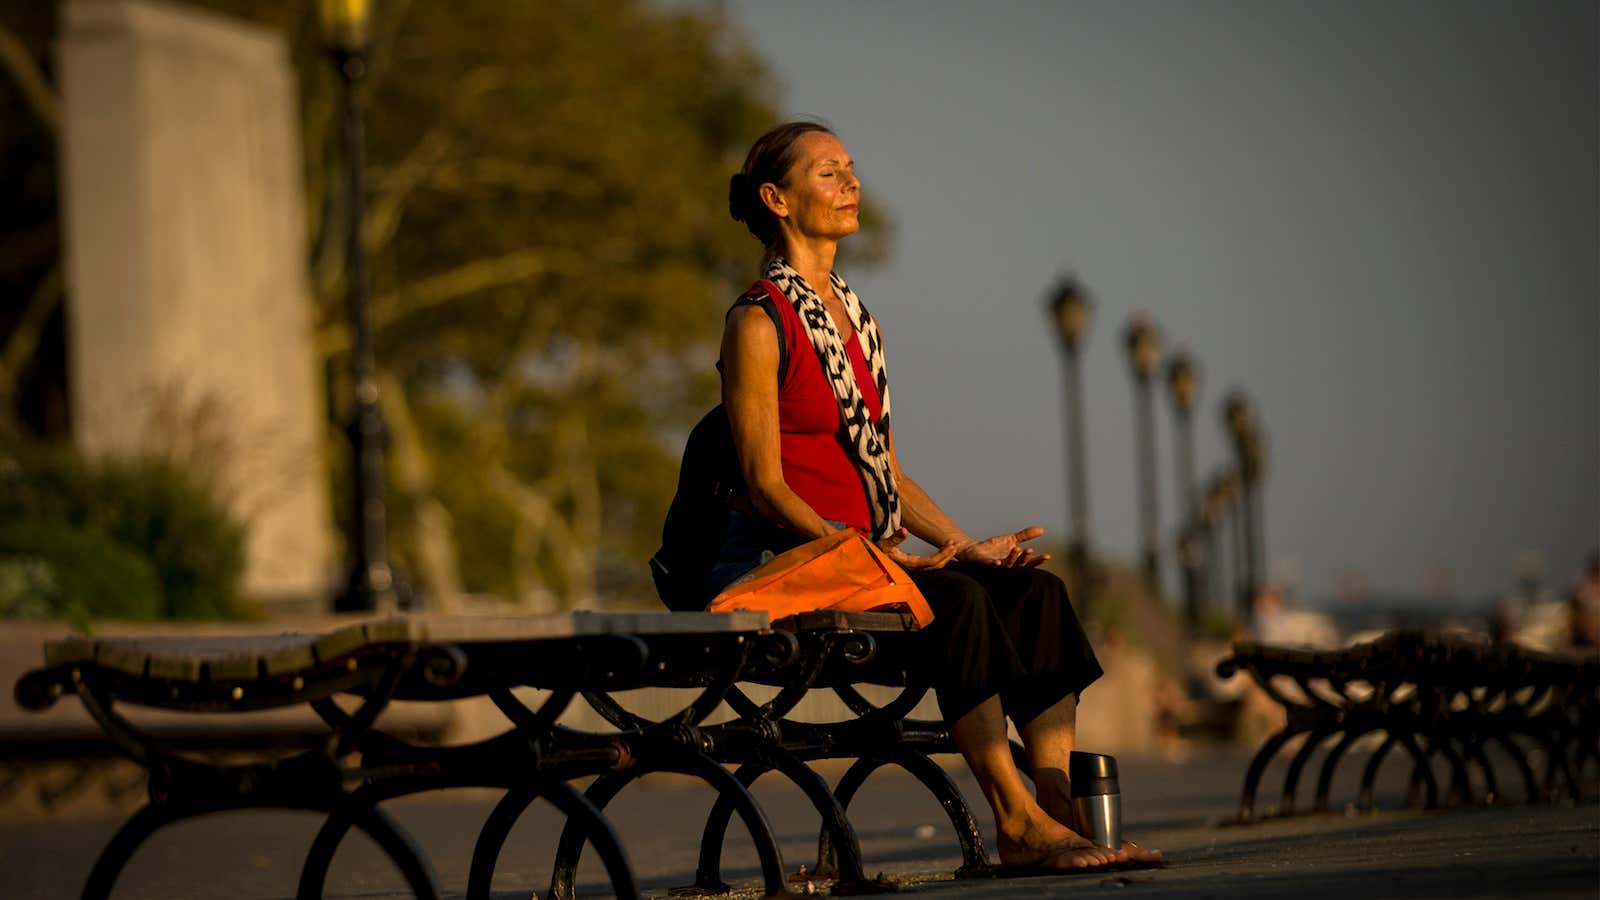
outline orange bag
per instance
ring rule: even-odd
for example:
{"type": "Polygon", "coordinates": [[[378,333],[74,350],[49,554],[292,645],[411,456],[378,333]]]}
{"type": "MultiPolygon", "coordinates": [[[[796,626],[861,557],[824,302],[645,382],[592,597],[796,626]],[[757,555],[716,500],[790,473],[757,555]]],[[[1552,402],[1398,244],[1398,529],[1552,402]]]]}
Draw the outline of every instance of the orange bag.
{"type": "Polygon", "coordinates": [[[880,549],[855,530],[846,528],[786,551],[740,579],[712,600],[708,611],[719,612],[744,609],[763,610],[775,619],[807,611],[825,609],[866,612],[901,603],[907,607],[921,628],[933,621],[933,612],[909,576],[880,549]]]}

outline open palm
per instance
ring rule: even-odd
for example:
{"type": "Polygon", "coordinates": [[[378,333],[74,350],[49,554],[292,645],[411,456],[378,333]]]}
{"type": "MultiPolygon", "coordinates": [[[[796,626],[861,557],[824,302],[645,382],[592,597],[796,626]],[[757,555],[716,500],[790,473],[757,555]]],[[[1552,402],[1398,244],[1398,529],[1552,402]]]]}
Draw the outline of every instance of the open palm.
{"type": "Polygon", "coordinates": [[[941,568],[956,555],[958,547],[954,544],[948,544],[939,548],[932,555],[922,556],[908,554],[899,547],[908,536],[908,530],[902,527],[893,534],[877,543],[890,559],[906,571],[923,571],[941,568]]]}
{"type": "Polygon", "coordinates": [[[1024,548],[1022,544],[1042,536],[1045,530],[1037,525],[1014,532],[1000,535],[969,544],[957,553],[957,559],[966,562],[999,567],[1029,567],[1038,566],[1050,558],[1049,554],[1038,554],[1031,548],[1024,548]]]}

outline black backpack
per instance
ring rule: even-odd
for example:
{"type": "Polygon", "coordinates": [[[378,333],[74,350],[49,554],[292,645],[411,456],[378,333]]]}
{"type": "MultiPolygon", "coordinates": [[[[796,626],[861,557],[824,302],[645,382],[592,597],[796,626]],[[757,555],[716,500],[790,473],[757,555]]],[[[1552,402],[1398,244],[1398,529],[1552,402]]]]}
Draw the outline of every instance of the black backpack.
{"type": "MultiPolygon", "coordinates": [[[[742,475],[726,411],[720,403],[703,416],[689,433],[681,463],[677,489],[664,521],[661,547],[648,562],[657,591],[665,606],[675,611],[702,611],[706,604],[704,589],[726,535],[730,506],[734,498],[745,493],[742,475]]],[[[763,307],[779,332],[779,355],[778,379],[781,386],[788,362],[781,315],[772,296],[759,286],[739,298],[732,308],[751,303],[763,307]]]]}

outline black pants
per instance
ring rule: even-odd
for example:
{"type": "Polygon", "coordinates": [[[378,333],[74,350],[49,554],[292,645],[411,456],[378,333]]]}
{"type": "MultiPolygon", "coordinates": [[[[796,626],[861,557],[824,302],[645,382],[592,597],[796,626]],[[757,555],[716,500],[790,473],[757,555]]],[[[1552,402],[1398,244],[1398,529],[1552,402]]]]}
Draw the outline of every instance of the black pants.
{"type": "Polygon", "coordinates": [[[1078,694],[1103,673],[1069,601],[1065,586],[1057,576],[1037,568],[997,568],[953,562],[940,570],[910,573],[935,614],[935,620],[921,634],[931,679],[944,720],[951,724],[990,697],[999,694],[1005,713],[1020,727],[1068,696],[1078,694]]]}

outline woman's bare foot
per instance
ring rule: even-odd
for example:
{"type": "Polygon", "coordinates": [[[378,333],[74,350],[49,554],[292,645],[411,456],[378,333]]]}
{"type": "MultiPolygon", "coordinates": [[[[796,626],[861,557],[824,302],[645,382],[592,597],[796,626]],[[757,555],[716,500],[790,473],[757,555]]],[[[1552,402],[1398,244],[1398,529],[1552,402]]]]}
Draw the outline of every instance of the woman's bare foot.
{"type": "Polygon", "coordinates": [[[1123,858],[1125,852],[1099,848],[1049,815],[1035,803],[1016,822],[1000,823],[997,847],[1002,864],[1021,866],[1035,865],[1068,870],[1102,866],[1123,858]]]}
{"type": "Polygon", "coordinates": [[[1145,848],[1132,841],[1124,841],[1122,847],[1119,851],[1120,861],[1124,860],[1145,863],[1152,863],[1159,862],[1164,858],[1161,850],[1153,848],[1145,848]]]}
{"type": "MultiPolygon", "coordinates": [[[[1039,792],[1039,801],[1041,809],[1054,820],[1071,830],[1078,826],[1075,813],[1068,797],[1046,785],[1041,785],[1039,792]]],[[[1114,853],[1113,862],[1128,862],[1153,863],[1161,861],[1163,855],[1159,849],[1145,848],[1132,841],[1124,841],[1122,847],[1114,853]]],[[[1101,853],[1112,853],[1112,851],[1101,849],[1101,853]]]]}

